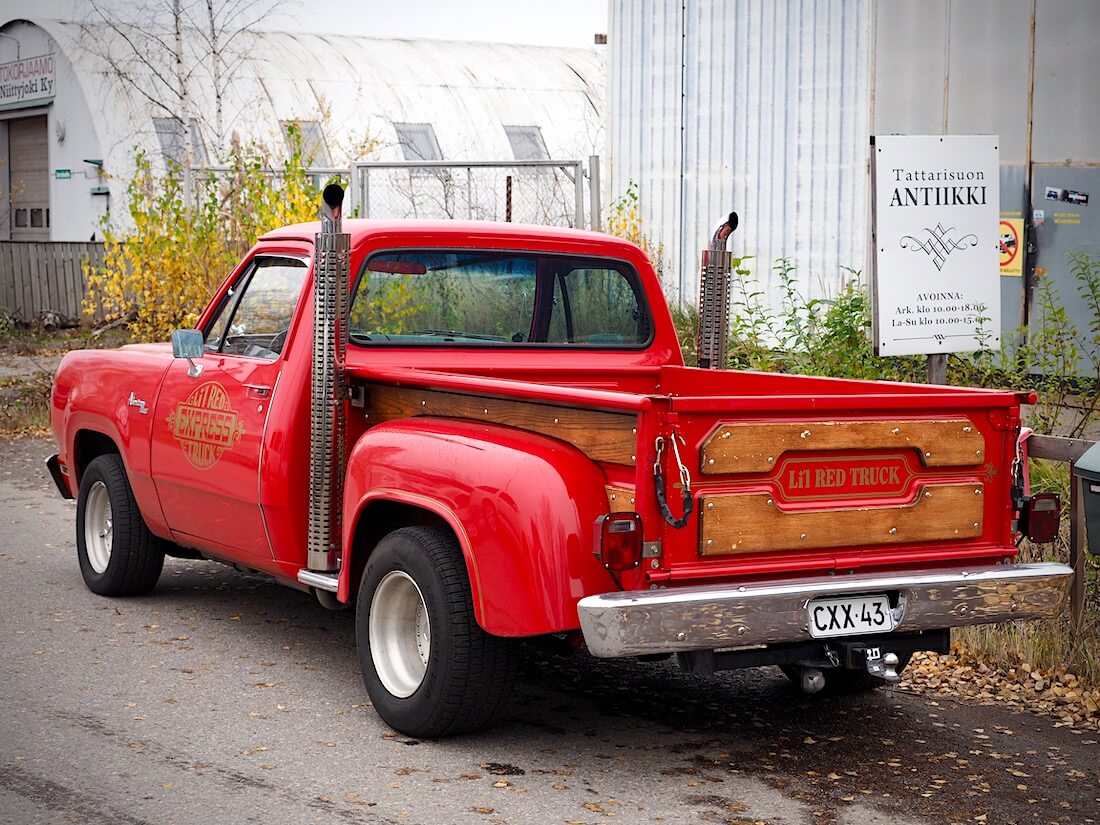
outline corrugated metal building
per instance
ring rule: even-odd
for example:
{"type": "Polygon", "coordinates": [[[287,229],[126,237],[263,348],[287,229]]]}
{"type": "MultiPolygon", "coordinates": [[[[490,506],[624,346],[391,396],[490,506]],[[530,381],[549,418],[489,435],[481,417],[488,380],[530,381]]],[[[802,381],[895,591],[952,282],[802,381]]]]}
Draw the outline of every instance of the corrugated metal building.
{"type": "Polygon", "coordinates": [[[1002,278],[1002,319],[1008,330],[1027,320],[1036,272],[1057,282],[1064,302],[1083,330],[1096,321],[1076,294],[1066,262],[1066,251],[1096,251],[1100,235],[1100,113],[1093,87],[1100,74],[1100,2],[1084,0],[611,0],[608,67],[608,145],[606,153],[610,198],[637,182],[645,230],[667,253],[666,281],[690,303],[697,292],[698,254],[716,224],[733,208],[742,218],[731,248],[758,258],[753,268],[778,307],[778,297],[768,269],[780,255],[794,260],[805,291],[818,297],[835,291],[844,278],[842,266],[866,270],[869,210],[867,161],[870,134],[1000,134],[1002,217],[1023,217],[1036,250],[1028,255],[1022,278],[1002,278]]]}
{"type": "Polygon", "coordinates": [[[646,231],[669,252],[665,276],[669,286],[690,300],[697,290],[698,254],[714,227],[733,208],[742,220],[731,246],[739,254],[758,257],[753,267],[766,286],[772,259],[789,255],[817,294],[828,293],[839,281],[839,266],[859,266],[865,253],[866,149],[868,130],[871,49],[868,0],[795,1],[789,2],[700,0],[689,2],[612,0],[610,18],[608,82],[609,127],[607,156],[611,197],[637,182],[646,231]]]}
{"type": "MultiPolygon", "coordinates": [[[[556,48],[483,43],[401,40],[299,33],[244,32],[224,86],[220,134],[210,69],[197,31],[185,28],[185,51],[189,55],[192,164],[217,164],[234,133],[243,141],[260,140],[273,149],[273,162],[279,163],[286,150],[286,123],[300,120],[305,144],[317,167],[347,166],[366,138],[378,143],[373,160],[489,160],[585,158],[600,151],[604,134],[604,70],[602,49],[556,48]]],[[[144,90],[156,88],[150,66],[129,58],[119,36],[102,23],[89,25],[33,18],[33,3],[20,0],[0,18],[0,80],[9,76],[13,83],[0,82],[0,192],[16,197],[12,211],[0,221],[0,239],[88,240],[106,212],[121,213],[136,146],[156,160],[183,157],[183,121],[173,120],[171,109],[160,109],[144,90]],[[139,79],[139,85],[121,80],[117,64],[139,79]]]]}

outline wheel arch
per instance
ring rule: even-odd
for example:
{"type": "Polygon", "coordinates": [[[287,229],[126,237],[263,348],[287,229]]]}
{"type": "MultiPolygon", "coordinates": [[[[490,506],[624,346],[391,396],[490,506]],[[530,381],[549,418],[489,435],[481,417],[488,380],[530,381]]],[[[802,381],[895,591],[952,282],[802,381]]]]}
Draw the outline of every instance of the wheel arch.
{"type": "Polygon", "coordinates": [[[72,465],[75,475],[75,481],[78,488],[85,471],[89,464],[97,457],[107,454],[115,454],[122,455],[119,446],[112,436],[102,431],[89,428],[81,428],[75,434],[73,440],[72,465]]]}
{"type": "Polygon", "coordinates": [[[370,552],[383,535],[411,522],[444,525],[453,533],[466,561],[475,618],[484,631],[500,636],[532,636],[578,629],[577,602],[581,597],[616,588],[592,552],[593,525],[608,509],[604,477],[598,466],[576,448],[552,438],[509,427],[449,419],[421,417],[378,424],[359,439],[349,456],[344,495],[344,560],[337,596],[340,601],[351,601],[370,552]]]}
{"type": "Polygon", "coordinates": [[[438,502],[418,496],[411,496],[398,491],[378,491],[361,499],[353,517],[350,532],[351,540],[345,545],[348,550],[348,562],[341,569],[337,599],[342,602],[349,602],[356,596],[363,571],[371,554],[384,537],[395,530],[410,526],[435,526],[447,529],[454,535],[470,569],[470,554],[468,543],[464,543],[460,523],[453,512],[449,512],[438,502]]]}

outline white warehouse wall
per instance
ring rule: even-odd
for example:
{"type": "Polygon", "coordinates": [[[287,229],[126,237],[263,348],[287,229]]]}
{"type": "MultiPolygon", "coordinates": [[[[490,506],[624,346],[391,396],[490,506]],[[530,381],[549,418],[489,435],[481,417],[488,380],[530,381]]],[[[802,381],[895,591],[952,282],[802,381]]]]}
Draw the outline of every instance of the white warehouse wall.
{"type": "MultiPolygon", "coordinates": [[[[104,184],[95,165],[86,163],[84,159],[103,159],[102,143],[86,101],[89,97],[65,52],[45,29],[24,21],[16,21],[3,28],[6,37],[0,38],[0,64],[15,60],[17,56],[27,58],[50,53],[54,54],[56,94],[48,106],[11,109],[0,112],[0,130],[3,134],[2,156],[6,158],[7,120],[38,114],[46,114],[51,222],[51,239],[59,241],[89,241],[94,232],[97,240],[102,238],[98,230],[109,203],[107,196],[92,194],[91,190],[104,184]],[[55,177],[54,170],[70,170],[73,176],[66,180],[55,177]]],[[[0,168],[0,192],[6,198],[10,188],[7,168],[0,168]]],[[[0,240],[8,239],[11,231],[6,210],[0,223],[0,240]]]]}
{"type": "Polygon", "coordinates": [[[771,268],[777,257],[791,258],[807,296],[833,295],[847,276],[842,267],[864,268],[867,240],[866,196],[872,39],[869,0],[687,0],[677,3],[654,0],[611,0],[608,67],[608,201],[625,191],[631,180],[638,183],[644,232],[666,248],[665,281],[671,295],[692,304],[697,296],[699,254],[716,226],[732,208],[742,221],[730,244],[735,254],[756,256],[751,268],[776,307],[780,302],[771,268]]]}

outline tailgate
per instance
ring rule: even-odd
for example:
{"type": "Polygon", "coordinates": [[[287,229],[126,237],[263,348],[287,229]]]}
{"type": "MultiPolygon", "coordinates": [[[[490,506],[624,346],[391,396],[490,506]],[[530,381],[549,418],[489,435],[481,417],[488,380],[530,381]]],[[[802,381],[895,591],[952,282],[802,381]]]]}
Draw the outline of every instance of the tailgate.
{"type": "MultiPolygon", "coordinates": [[[[745,577],[889,567],[948,566],[984,559],[994,563],[1016,553],[1012,532],[1011,476],[1019,424],[1018,400],[1014,394],[925,387],[923,395],[896,391],[896,386],[842,381],[863,386],[863,391],[829,395],[761,394],[748,397],[671,396],[656,431],[683,436],[680,459],[690,473],[695,515],[679,530],[660,517],[662,554],[660,570],[650,566],[649,581],[687,582],[718,577],[745,577]]],[[[666,454],[663,463],[671,509],[678,515],[682,507],[675,458],[666,454]]]]}

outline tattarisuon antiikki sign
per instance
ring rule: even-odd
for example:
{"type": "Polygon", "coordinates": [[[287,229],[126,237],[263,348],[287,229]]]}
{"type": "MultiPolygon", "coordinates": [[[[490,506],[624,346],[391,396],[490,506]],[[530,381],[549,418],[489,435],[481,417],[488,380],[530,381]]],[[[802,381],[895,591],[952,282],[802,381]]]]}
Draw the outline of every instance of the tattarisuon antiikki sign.
{"type": "Polygon", "coordinates": [[[874,342],[877,355],[907,355],[974,351],[1000,348],[999,216],[1000,212],[998,137],[989,135],[893,136],[872,137],[872,234],[873,252],[874,342]]]}

